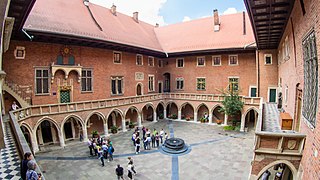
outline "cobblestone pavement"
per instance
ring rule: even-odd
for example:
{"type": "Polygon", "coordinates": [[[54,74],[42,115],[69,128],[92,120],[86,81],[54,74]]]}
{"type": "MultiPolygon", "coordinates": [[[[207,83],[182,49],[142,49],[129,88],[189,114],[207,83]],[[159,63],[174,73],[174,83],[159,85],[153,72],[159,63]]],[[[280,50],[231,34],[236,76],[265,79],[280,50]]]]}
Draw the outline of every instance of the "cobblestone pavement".
{"type": "MultiPolygon", "coordinates": [[[[250,171],[250,164],[253,154],[254,132],[242,133],[230,131],[222,131],[222,126],[185,122],[163,120],[155,123],[144,123],[147,128],[156,128],[159,132],[162,128],[167,132],[174,132],[174,136],[181,138],[191,147],[191,151],[187,154],[180,156],[171,156],[160,153],[156,148],[147,151],[143,150],[138,155],[134,154],[134,148],[131,141],[131,137],[133,130],[116,134],[110,136],[115,148],[114,161],[110,162],[105,161],[105,167],[102,167],[99,159],[89,156],[89,150],[86,143],[78,142],[69,143],[63,150],[57,150],[46,152],[38,153],[36,157],[38,163],[45,172],[44,174],[47,180],[60,179],[117,179],[115,172],[116,165],[119,164],[125,169],[126,174],[127,160],[128,155],[133,157],[137,173],[134,177],[135,180],[197,180],[202,180],[206,179],[215,180],[244,180],[248,179],[250,171]]],[[[125,180],[129,178],[125,175],[125,180]]]]}

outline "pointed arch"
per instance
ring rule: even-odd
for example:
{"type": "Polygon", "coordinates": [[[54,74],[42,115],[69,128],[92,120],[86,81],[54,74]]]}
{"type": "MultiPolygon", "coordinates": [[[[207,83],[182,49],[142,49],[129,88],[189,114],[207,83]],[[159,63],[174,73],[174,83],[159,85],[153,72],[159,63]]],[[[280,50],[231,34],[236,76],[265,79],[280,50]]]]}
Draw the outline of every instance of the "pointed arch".
{"type": "Polygon", "coordinates": [[[205,106],[208,110],[209,111],[210,110],[207,104],[203,103],[202,103],[198,105],[195,111],[198,112],[198,111],[201,106],[205,106]]]}
{"type": "Polygon", "coordinates": [[[282,163],[287,165],[291,171],[293,175],[293,180],[297,180],[297,169],[295,167],[290,161],[286,160],[276,160],[278,161],[274,161],[268,164],[268,165],[261,169],[261,170],[258,174],[257,179],[261,177],[264,172],[270,168],[278,164],[281,164],[282,163]]]}
{"type": "Polygon", "coordinates": [[[210,109],[210,113],[213,113],[215,109],[219,107],[222,108],[223,108],[223,105],[219,103],[215,105],[214,105],[212,109],[210,109]]]}
{"type": "Polygon", "coordinates": [[[23,121],[20,125],[20,128],[23,126],[28,130],[31,135],[33,132],[32,128],[29,126],[30,125],[24,122],[23,121]]]}
{"type": "Polygon", "coordinates": [[[58,133],[62,132],[59,130],[61,129],[57,122],[52,118],[48,116],[45,116],[43,117],[37,121],[37,122],[33,130],[34,133],[35,131],[36,133],[37,129],[42,122],[46,120],[50,122],[55,125],[58,132],[58,133]]]}
{"type": "Polygon", "coordinates": [[[187,106],[185,105],[190,105],[193,109],[194,111],[194,108],[192,104],[188,102],[183,103],[179,108],[179,111],[181,111],[183,107],[187,106]]]}
{"type": "Polygon", "coordinates": [[[119,115],[120,113],[121,119],[124,119],[124,115],[122,111],[123,110],[121,110],[117,108],[112,108],[114,109],[111,109],[107,115],[105,117],[107,118],[114,112],[118,113],[119,115]]]}
{"type": "Polygon", "coordinates": [[[126,115],[127,114],[129,110],[133,109],[137,111],[138,114],[140,114],[140,112],[138,108],[135,106],[133,105],[131,106],[125,110],[124,115],[125,117],[126,115]]]}
{"type": "Polygon", "coordinates": [[[74,118],[80,122],[82,126],[84,126],[84,122],[81,117],[75,114],[71,114],[67,116],[66,116],[62,122],[61,123],[61,129],[62,129],[66,121],[70,119],[70,118],[74,118]]]}
{"type": "Polygon", "coordinates": [[[103,119],[104,124],[105,122],[105,118],[104,114],[98,111],[94,111],[90,113],[85,120],[84,122],[86,125],[88,121],[91,117],[91,116],[95,114],[103,119]]]}
{"type": "Polygon", "coordinates": [[[244,112],[246,113],[243,113],[244,117],[248,114],[247,113],[251,111],[252,110],[254,110],[258,115],[259,113],[259,109],[257,109],[257,108],[253,106],[251,107],[244,112]]]}
{"type": "Polygon", "coordinates": [[[149,103],[144,104],[141,110],[141,113],[145,106],[146,107],[147,106],[152,108],[154,112],[155,108],[154,105],[152,103],[148,102],[149,103]]]}

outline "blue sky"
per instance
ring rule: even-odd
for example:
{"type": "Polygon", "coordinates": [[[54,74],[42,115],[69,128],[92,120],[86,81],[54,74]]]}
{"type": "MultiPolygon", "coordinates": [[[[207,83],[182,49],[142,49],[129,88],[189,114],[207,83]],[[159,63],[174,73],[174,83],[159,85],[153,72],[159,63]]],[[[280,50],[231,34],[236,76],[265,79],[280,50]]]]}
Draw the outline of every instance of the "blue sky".
{"type": "Polygon", "coordinates": [[[213,9],[218,9],[219,14],[228,14],[238,12],[245,10],[243,0],[90,0],[90,2],[109,8],[110,8],[113,4],[117,6],[117,11],[131,16],[133,12],[138,11],[139,13],[139,19],[148,23],[153,24],[157,23],[161,26],[169,24],[177,23],[194,19],[205,17],[212,16],[213,12],[213,9]]]}

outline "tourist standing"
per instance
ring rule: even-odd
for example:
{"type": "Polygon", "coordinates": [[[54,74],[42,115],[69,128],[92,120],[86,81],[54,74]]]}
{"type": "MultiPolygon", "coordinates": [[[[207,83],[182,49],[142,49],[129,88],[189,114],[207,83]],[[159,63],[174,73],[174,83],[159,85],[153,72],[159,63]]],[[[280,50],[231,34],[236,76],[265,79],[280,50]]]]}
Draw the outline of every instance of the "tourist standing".
{"type": "Polygon", "coordinates": [[[11,106],[11,110],[16,110],[20,108],[16,103],[14,100],[13,103],[11,106]]]}
{"type": "Polygon", "coordinates": [[[94,151],[96,157],[98,153],[97,145],[95,140],[94,139],[92,144],[94,151]]]}
{"type": "Polygon", "coordinates": [[[151,141],[152,141],[150,136],[147,136],[147,149],[151,150],[151,146],[150,148],[151,141]]]}
{"type": "Polygon", "coordinates": [[[137,155],[140,151],[140,139],[141,138],[137,137],[135,142],[136,146],[136,153],[137,155]]]}
{"type": "Polygon", "coordinates": [[[113,155],[114,149],[112,145],[109,145],[108,150],[109,159],[108,162],[113,161],[113,155]]]}
{"type": "Polygon", "coordinates": [[[128,178],[131,180],[133,180],[133,178],[132,165],[130,164],[129,163],[127,168],[128,172],[128,178]]]}
{"type": "Polygon", "coordinates": [[[87,145],[88,145],[90,151],[90,155],[93,156],[93,151],[92,153],[93,149],[93,144],[92,139],[88,139],[87,145]]]}
{"type": "Polygon", "coordinates": [[[28,152],[24,154],[24,158],[21,162],[20,169],[21,178],[22,180],[26,180],[26,175],[28,168],[27,163],[28,165],[28,163],[32,158],[32,154],[29,152],[28,152]]]}
{"type": "Polygon", "coordinates": [[[104,166],[104,162],[103,151],[101,147],[100,146],[98,150],[99,160],[100,158],[102,165],[101,163],[102,167],[104,166]]]}
{"type": "Polygon", "coordinates": [[[123,168],[119,165],[121,164],[118,164],[116,170],[115,169],[116,173],[116,174],[118,178],[118,180],[120,180],[120,178],[123,180],[124,180],[123,175],[123,168]]]}
{"type": "Polygon", "coordinates": [[[135,176],[137,173],[134,168],[133,158],[132,157],[128,157],[128,164],[131,164],[132,165],[131,170],[134,174],[135,176]]]}
{"type": "Polygon", "coordinates": [[[147,150],[147,147],[148,141],[146,137],[143,137],[144,150],[147,150]]]}
{"type": "Polygon", "coordinates": [[[136,146],[135,142],[136,140],[136,133],[135,131],[132,135],[132,141],[134,146],[136,146]]]}
{"type": "Polygon", "coordinates": [[[156,145],[157,149],[159,146],[159,142],[160,138],[158,133],[157,132],[155,137],[156,145]]]}
{"type": "Polygon", "coordinates": [[[164,132],[163,128],[160,132],[160,142],[162,145],[163,142],[164,132]]]}
{"type": "Polygon", "coordinates": [[[155,148],[155,135],[152,134],[151,137],[152,144],[152,148],[155,148]]]}
{"type": "Polygon", "coordinates": [[[36,171],[35,172],[36,164],[34,161],[31,160],[27,163],[28,169],[26,173],[26,176],[27,180],[41,180],[41,175],[40,177],[36,171]]]}
{"type": "Polygon", "coordinates": [[[166,132],[164,136],[165,140],[169,139],[168,138],[168,134],[166,132]]]}
{"type": "Polygon", "coordinates": [[[108,156],[108,147],[104,141],[102,147],[104,159],[105,157],[107,160],[108,156]]]}
{"type": "Polygon", "coordinates": [[[146,129],[143,125],[142,129],[143,135],[143,139],[145,137],[146,133],[146,129]]]}

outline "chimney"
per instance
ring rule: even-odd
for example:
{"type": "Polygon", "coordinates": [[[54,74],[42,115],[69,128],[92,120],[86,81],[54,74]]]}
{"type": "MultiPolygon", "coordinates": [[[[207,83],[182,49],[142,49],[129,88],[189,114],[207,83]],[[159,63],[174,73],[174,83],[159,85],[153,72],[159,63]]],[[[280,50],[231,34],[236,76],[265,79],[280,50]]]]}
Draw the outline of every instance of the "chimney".
{"type": "Polygon", "coordinates": [[[133,15],[133,19],[137,22],[139,22],[138,17],[138,12],[134,12],[133,15]]]}
{"type": "Polygon", "coordinates": [[[220,24],[218,10],[216,9],[213,10],[214,16],[214,31],[217,32],[220,30],[220,24]]]}
{"type": "Polygon", "coordinates": [[[118,15],[116,13],[116,6],[113,4],[110,10],[111,10],[111,12],[114,16],[118,15]]]}
{"type": "Polygon", "coordinates": [[[89,0],[83,0],[83,2],[85,6],[89,6],[89,0]]]}
{"type": "Polygon", "coordinates": [[[246,35],[246,20],[245,13],[243,10],[243,35],[246,35]]]}
{"type": "Polygon", "coordinates": [[[157,22],[155,26],[157,29],[159,26],[159,24],[157,22]]]}

